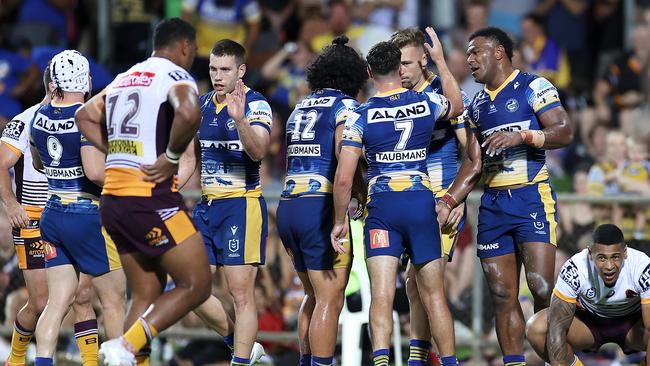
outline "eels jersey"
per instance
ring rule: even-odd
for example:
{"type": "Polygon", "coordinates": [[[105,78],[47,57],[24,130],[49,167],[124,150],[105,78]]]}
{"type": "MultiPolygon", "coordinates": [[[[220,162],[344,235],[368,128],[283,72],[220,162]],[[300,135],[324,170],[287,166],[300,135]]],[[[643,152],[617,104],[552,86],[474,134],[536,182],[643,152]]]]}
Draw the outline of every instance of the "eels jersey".
{"type": "MultiPolygon", "coordinates": [[[[457,175],[459,167],[458,160],[458,141],[454,130],[466,128],[467,110],[465,109],[464,113],[459,117],[447,120],[438,121],[435,126],[431,142],[428,150],[427,163],[429,178],[430,178],[432,191],[436,194],[447,189],[453,182],[457,175]]],[[[435,94],[443,94],[441,81],[438,75],[432,74],[417,91],[425,93],[428,95],[435,94]]],[[[466,94],[461,91],[464,107],[467,108],[471,102],[466,94]]]]}
{"type": "MultiPolygon", "coordinates": [[[[214,199],[240,197],[261,197],[261,191],[260,176],[259,172],[261,163],[252,160],[245,151],[237,130],[234,120],[229,116],[226,103],[217,103],[216,93],[212,91],[204,95],[200,98],[202,119],[198,134],[201,150],[201,178],[202,194],[208,199],[214,199]]],[[[270,106],[264,97],[259,93],[250,89],[246,88],[246,105],[244,114],[248,122],[252,125],[263,126],[270,134],[272,121],[272,114],[270,106]]]]}
{"type": "Polygon", "coordinates": [[[588,249],[584,249],[570,258],[561,268],[553,293],[562,300],[573,303],[587,311],[598,316],[609,318],[622,317],[631,314],[640,310],[640,305],[650,303],[650,258],[643,252],[627,247],[627,258],[623,261],[617,281],[613,287],[606,286],[589,254],[588,249]]]}
{"type": "Polygon", "coordinates": [[[1,142],[6,146],[20,158],[14,166],[14,182],[16,186],[16,197],[18,202],[25,207],[28,214],[33,211],[39,213],[46,203],[48,190],[47,177],[33,167],[33,160],[29,146],[30,126],[32,119],[41,105],[38,104],[31,107],[14,117],[6,126],[2,134],[1,142]]]}
{"type": "Polygon", "coordinates": [[[169,90],[178,85],[188,85],[198,94],[195,81],[184,69],[165,58],[151,57],[146,60],[133,66],[125,72],[119,75],[106,89],[105,101],[108,144],[108,153],[106,159],[106,175],[102,194],[108,195],[150,197],[154,194],[173,191],[177,191],[175,176],[162,183],[156,184],[144,181],[144,174],[140,169],[141,165],[152,164],[165,152],[169,141],[169,134],[174,116],[174,109],[168,101],[169,90]]]}
{"type": "Polygon", "coordinates": [[[427,190],[431,190],[426,161],[428,148],[436,121],[441,118],[445,118],[449,110],[449,103],[444,96],[437,94],[428,95],[401,88],[390,92],[376,95],[348,115],[341,145],[365,149],[365,155],[368,162],[368,185],[369,195],[381,192],[427,190]]]}
{"type": "Polygon", "coordinates": [[[331,194],[336,169],[335,132],[338,126],[344,124],[348,113],[358,106],[356,100],[340,91],[333,89],[323,89],[314,92],[298,103],[287,121],[286,132],[287,158],[287,172],[284,189],[282,193],[282,198],[292,198],[304,195],[314,195],[331,194]]]}
{"type": "Polygon", "coordinates": [[[57,196],[63,204],[76,202],[80,199],[88,199],[97,203],[101,191],[100,187],[86,178],[83,169],[80,150],[82,146],[92,146],[81,134],[74,120],[75,113],[83,104],[77,104],[58,106],[51,103],[39,108],[31,123],[31,142],[37,147],[48,181],[48,193],[50,197],[57,196]]]}
{"type": "MultiPolygon", "coordinates": [[[[501,86],[494,91],[484,89],[476,94],[469,108],[468,115],[471,120],[477,127],[483,141],[494,132],[502,131],[543,130],[538,117],[548,110],[560,106],[560,102],[557,90],[548,80],[534,75],[515,70],[504,82],[501,86]]],[[[484,165],[483,163],[484,177],[487,187],[499,187],[540,182],[548,180],[549,176],[545,161],[545,151],[523,144],[507,149],[500,154],[490,157],[483,153],[484,165]]]]}

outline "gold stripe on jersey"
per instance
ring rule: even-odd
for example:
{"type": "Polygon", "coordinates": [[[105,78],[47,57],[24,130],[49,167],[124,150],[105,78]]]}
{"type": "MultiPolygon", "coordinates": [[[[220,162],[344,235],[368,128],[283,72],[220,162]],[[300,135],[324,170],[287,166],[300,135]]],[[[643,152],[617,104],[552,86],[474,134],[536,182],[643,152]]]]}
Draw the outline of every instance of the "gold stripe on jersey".
{"type": "Polygon", "coordinates": [[[4,145],[11,151],[19,157],[23,156],[23,152],[18,148],[5,141],[0,142],[4,145]]]}
{"type": "Polygon", "coordinates": [[[122,268],[121,261],[117,250],[116,245],[103,226],[101,228],[101,232],[105,242],[105,247],[108,259],[109,265],[109,270],[111,271],[122,268]]]}
{"type": "Polygon", "coordinates": [[[546,181],[550,178],[548,172],[546,165],[544,165],[533,179],[529,182],[528,175],[528,160],[522,160],[521,162],[524,166],[515,167],[513,172],[503,173],[497,173],[490,177],[488,172],[486,182],[487,187],[493,188],[525,184],[533,184],[546,181]]]}
{"type": "Polygon", "coordinates": [[[556,289],[554,289],[553,292],[554,295],[560,299],[566,302],[575,304],[576,302],[577,304],[577,299],[566,296],[556,289]]]}
{"type": "Polygon", "coordinates": [[[116,167],[106,168],[105,179],[102,194],[117,196],[126,196],[151,197],[155,184],[153,183],[144,181],[145,175],[143,172],[138,169],[132,168],[116,167]]]}
{"type": "Polygon", "coordinates": [[[542,202],[544,206],[544,210],[546,215],[546,219],[549,223],[549,227],[550,243],[557,246],[557,236],[556,238],[557,223],[555,219],[555,201],[552,195],[552,191],[549,183],[540,183],[538,186],[538,191],[540,195],[542,202]]]}
{"type": "Polygon", "coordinates": [[[261,187],[259,185],[253,189],[248,190],[244,188],[225,191],[224,192],[222,187],[209,186],[205,186],[202,190],[202,194],[207,200],[215,199],[234,198],[238,197],[257,198],[261,197],[262,193],[261,187]]]}
{"type": "Polygon", "coordinates": [[[244,264],[257,263],[261,263],[261,246],[262,226],[263,222],[262,217],[262,209],[259,199],[246,198],[246,225],[244,251],[244,264]]]}

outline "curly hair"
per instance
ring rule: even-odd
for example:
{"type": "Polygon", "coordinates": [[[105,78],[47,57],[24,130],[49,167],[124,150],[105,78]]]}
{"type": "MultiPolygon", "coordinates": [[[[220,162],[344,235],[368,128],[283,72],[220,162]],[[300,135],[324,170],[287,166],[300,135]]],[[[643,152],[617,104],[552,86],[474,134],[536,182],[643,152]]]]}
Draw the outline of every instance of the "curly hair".
{"type": "Polygon", "coordinates": [[[330,88],[339,90],[352,97],[356,97],[368,78],[366,64],[362,57],[351,47],[346,45],[348,41],[347,36],[339,36],[332,41],[332,44],[324,48],[322,52],[306,69],[307,81],[311,90],[314,91],[325,88],[330,88]]]}
{"type": "Polygon", "coordinates": [[[469,37],[469,41],[471,41],[475,38],[479,37],[483,37],[496,43],[496,45],[500,45],[504,48],[506,55],[511,62],[513,55],[514,44],[513,40],[509,37],[507,33],[501,29],[496,27],[488,27],[486,28],[480,29],[475,32],[469,37]]]}

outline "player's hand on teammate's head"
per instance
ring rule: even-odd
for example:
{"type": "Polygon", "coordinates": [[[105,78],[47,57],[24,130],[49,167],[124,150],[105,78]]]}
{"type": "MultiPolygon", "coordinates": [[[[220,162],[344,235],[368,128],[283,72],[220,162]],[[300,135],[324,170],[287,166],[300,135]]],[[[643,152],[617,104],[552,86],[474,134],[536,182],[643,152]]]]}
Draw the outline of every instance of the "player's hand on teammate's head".
{"type": "Polygon", "coordinates": [[[26,228],[29,224],[29,219],[25,210],[23,206],[16,201],[10,201],[6,203],[6,209],[7,217],[10,223],[13,228],[26,228]]]}
{"type": "Polygon", "coordinates": [[[145,175],[144,180],[148,182],[157,183],[161,183],[165,181],[171,177],[177,172],[178,168],[178,164],[174,164],[168,160],[164,153],[157,158],[154,164],[150,165],[141,165],[140,169],[145,175]]]}
{"type": "Polygon", "coordinates": [[[230,93],[226,93],[226,101],[228,108],[227,110],[229,115],[236,123],[241,121],[244,117],[245,109],[245,89],[243,81],[241,79],[236,82],[234,90],[230,93]]]}
{"type": "Polygon", "coordinates": [[[425,42],[424,46],[433,62],[436,63],[440,61],[444,61],[444,56],[441,43],[439,40],[437,35],[433,28],[429,26],[426,28],[426,32],[429,36],[431,40],[431,44],[425,42]]]}
{"type": "Polygon", "coordinates": [[[342,223],[335,223],[330,236],[333,249],[338,253],[343,254],[347,253],[345,248],[344,243],[349,240],[347,238],[348,228],[347,221],[342,223]]]}
{"type": "Polygon", "coordinates": [[[493,156],[498,155],[506,149],[510,147],[518,146],[524,142],[522,137],[519,132],[504,131],[500,131],[492,134],[485,139],[481,146],[482,147],[486,148],[485,153],[489,156],[493,156]]]}

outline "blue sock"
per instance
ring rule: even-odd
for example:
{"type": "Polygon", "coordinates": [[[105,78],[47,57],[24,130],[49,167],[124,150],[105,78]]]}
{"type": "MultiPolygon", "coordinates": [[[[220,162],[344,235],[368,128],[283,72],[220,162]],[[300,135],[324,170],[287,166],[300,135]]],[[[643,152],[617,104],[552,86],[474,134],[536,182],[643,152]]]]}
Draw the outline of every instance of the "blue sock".
{"type": "Polygon", "coordinates": [[[431,348],[431,344],[429,341],[414,339],[409,340],[409,357],[407,363],[408,366],[428,366],[429,353],[431,348]]]}
{"type": "Polygon", "coordinates": [[[372,356],[373,366],[388,366],[389,364],[389,350],[387,349],[379,349],[372,353],[372,356]]]}
{"type": "Polygon", "coordinates": [[[223,340],[229,349],[230,349],[231,355],[234,351],[234,333],[232,333],[223,337],[223,340]]]}
{"type": "Polygon", "coordinates": [[[311,361],[312,355],[310,354],[302,354],[300,358],[300,362],[299,366],[311,366],[311,361]]]}
{"type": "Polygon", "coordinates": [[[451,356],[441,357],[441,362],[442,366],[454,366],[459,365],[457,359],[458,358],[454,355],[451,356]]]}
{"type": "Polygon", "coordinates": [[[504,366],[525,366],[526,364],[525,358],[524,355],[505,355],[503,358],[504,366]]]}
{"type": "Polygon", "coordinates": [[[231,366],[248,366],[250,363],[250,359],[248,358],[244,358],[236,357],[237,356],[233,357],[231,362],[231,366]]]}
{"type": "Polygon", "coordinates": [[[36,357],[35,360],[35,366],[53,366],[53,358],[40,357],[36,357]]]}
{"type": "Polygon", "coordinates": [[[327,357],[320,357],[312,356],[311,359],[311,366],[331,366],[333,361],[333,356],[327,357]]]}

